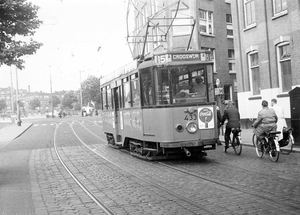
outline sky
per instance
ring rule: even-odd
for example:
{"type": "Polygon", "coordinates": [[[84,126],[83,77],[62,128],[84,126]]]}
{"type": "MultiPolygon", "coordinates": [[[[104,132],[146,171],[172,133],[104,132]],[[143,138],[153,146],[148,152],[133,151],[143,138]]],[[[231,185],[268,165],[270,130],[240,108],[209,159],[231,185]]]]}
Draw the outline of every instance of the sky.
{"type": "MultiPolygon", "coordinates": [[[[30,92],[41,91],[49,93],[51,88],[50,77],[52,81],[52,91],[71,90],[78,90],[80,87],[80,80],[83,81],[90,75],[98,77],[109,73],[132,61],[131,53],[126,42],[126,22],[127,0],[27,0],[40,7],[38,15],[40,20],[44,21],[34,35],[33,39],[44,44],[34,55],[24,57],[25,62],[25,69],[17,71],[19,89],[28,89],[30,85],[30,92]]],[[[0,81],[0,87],[7,87],[11,85],[11,78],[10,74],[12,73],[13,87],[16,88],[16,71],[15,67],[1,66],[0,71],[1,76],[0,81]]]]}

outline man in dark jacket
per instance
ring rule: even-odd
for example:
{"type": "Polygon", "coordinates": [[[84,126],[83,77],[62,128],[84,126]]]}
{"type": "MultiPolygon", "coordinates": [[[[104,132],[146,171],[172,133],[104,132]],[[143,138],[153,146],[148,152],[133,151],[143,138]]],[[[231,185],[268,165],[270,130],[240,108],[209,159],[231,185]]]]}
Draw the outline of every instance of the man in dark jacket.
{"type": "Polygon", "coordinates": [[[222,120],[222,123],[223,125],[226,119],[227,121],[225,133],[225,152],[227,152],[227,148],[229,147],[230,136],[232,127],[233,128],[240,128],[240,115],[237,108],[233,105],[233,102],[229,101],[225,110],[224,113],[222,120]]]}

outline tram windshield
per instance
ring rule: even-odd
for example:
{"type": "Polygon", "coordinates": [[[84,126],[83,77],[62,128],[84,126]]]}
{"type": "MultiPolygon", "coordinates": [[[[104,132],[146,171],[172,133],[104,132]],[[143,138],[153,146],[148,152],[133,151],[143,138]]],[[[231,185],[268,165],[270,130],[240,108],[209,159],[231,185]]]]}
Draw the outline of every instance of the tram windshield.
{"type": "Polygon", "coordinates": [[[195,103],[204,102],[212,102],[214,98],[213,95],[213,82],[212,65],[186,65],[184,66],[179,66],[160,68],[154,68],[154,75],[156,98],[156,105],[181,104],[195,103]]]}

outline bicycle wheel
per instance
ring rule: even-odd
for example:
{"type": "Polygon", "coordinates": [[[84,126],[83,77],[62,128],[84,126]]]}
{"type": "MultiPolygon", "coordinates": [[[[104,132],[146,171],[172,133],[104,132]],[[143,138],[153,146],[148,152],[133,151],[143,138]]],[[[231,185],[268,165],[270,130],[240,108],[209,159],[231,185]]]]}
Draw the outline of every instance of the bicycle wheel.
{"type": "Polygon", "coordinates": [[[253,146],[255,147],[257,138],[255,134],[253,134],[252,139],[253,146]]]}
{"type": "Polygon", "coordinates": [[[274,141],[270,140],[273,142],[269,142],[271,148],[269,152],[270,159],[274,162],[277,162],[279,158],[279,154],[280,152],[276,150],[276,147],[274,141]]]}
{"type": "Polygon", "coordinates": [[[259,158],[262,158],[264,154],[264,141],[266,140],[262,139],[264,140],[260,140],[256,139],[255,143],[255,147],[256,153],[259,158]]]}
{"type": "Polygon", "coordinates": [[[242,151],[242,146],[240,136],[236,136],[235,139],[234,144],[232,146],[234,150],[236,155],[240,155],[242,151]]]}
{"type": "Polygon", "coordinates": [[[291,153],[293,149],[294,142],[294,138],[293,138],[292,134],[290,134],[288,140],[285,140],[289,143],[285,146],[280,148],[281,153],[287,155],[291,153]]]}

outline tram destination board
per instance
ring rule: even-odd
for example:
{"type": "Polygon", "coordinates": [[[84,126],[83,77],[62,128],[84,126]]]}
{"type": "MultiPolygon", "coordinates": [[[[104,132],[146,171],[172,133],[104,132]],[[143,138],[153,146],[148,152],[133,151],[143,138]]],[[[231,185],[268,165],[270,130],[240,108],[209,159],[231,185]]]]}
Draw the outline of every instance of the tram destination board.
{"type": "Polygon", "coordinates": [[[164,63],[172,62],[191,61],[201,61],[206,62],[211,60],[211,54],[206,52],[198,52],[186,53],[182,53],[178,52],[180,53],[171,53],[156,55],[155,58],[155,62],[159,64],[164,63]]]}

